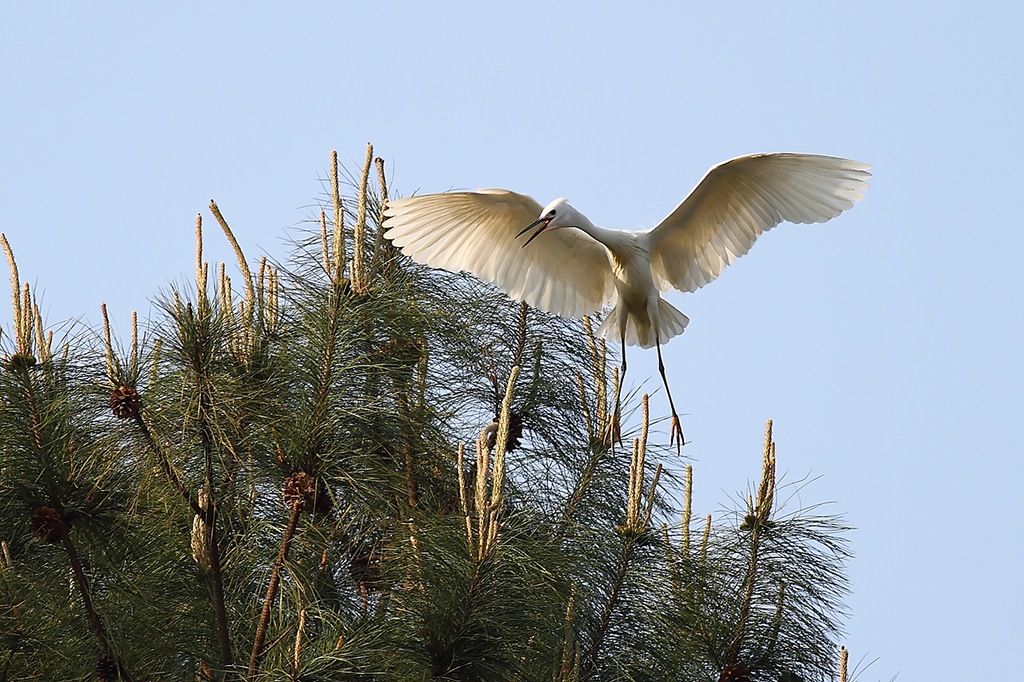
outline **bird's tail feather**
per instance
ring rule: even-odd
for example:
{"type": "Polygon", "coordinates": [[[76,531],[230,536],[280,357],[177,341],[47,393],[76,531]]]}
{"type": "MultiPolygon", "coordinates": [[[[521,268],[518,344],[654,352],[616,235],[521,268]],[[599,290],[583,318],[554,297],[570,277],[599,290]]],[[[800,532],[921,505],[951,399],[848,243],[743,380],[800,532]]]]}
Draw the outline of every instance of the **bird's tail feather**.
{"type": "MultiPolygon", "coordinates": [[[[658,304],[659,308],[659,331],[658,340],[663,344],[683,332],[689,322],[689,318],[679,310],[663,299],[659,298],[658,304]]],[[[653,339],[651,344],[646,347],[653,345],[653,339]]]]}
{"type": "Polygon", "coordinates": [[[622,333],[622,320],[625,319],[625,341],[627,345],[649,348],[655,346],[656,341],[662,344],[683,332],[689,321],[687,316],[663,299],[658,298],[658,333],[656,338],[652,325],[637,326],[635,318],[629,316],[621,315],[617,308],[613,308],[608,314],[596,332],[596,336],[603,338],[613,343],[618,342],[622,333]]]}

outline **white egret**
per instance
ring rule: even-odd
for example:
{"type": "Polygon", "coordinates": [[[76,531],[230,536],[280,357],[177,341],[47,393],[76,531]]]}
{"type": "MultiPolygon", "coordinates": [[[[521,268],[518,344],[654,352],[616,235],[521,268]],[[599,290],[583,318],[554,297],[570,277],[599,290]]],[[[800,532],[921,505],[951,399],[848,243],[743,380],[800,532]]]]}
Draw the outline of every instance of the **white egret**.
{"type": "Polygon", "coordinates": [[[821,223],[839,215],[861,199],[870,176],[868,164],[829,156],[780,153],[741,156],[713,167],[682,202],[660,223],[647,231],[620,231],[597,226],[561,197],[542,208],[532,197],[502,189],[424,195],[390,201],[386,210],[385,237],[418,263],[451,271],[465,271],[499,286],[512,298],[563,317],[577,318],[612,305],[597,334],[621,343],[622,363],[616,393],[616,411],[626,368],[626,345],[657,348],[659,368],[672,414],[670,442],[683,443],[682,428],[670,393],[660,346],[683,331],[689,319],[659,295],[672,288],[691,293],[715,279],[725,267],[747,252],[760,234],[782,222],[821,223]],[[517,240],[532,229],[536,230],[524,241],[517,240]]]}

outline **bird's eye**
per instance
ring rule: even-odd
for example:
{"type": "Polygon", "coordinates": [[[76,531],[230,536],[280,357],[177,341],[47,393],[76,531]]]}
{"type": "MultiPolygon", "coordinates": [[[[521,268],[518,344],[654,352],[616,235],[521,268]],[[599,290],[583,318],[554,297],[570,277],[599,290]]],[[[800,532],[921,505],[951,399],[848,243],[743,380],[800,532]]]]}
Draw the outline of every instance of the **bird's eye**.
{"type": "Polygon", "coordinates": [[[553,209],[549,212],[548,216],[550,217],[554,217],[556,215],[556,211],[553,209]]]}

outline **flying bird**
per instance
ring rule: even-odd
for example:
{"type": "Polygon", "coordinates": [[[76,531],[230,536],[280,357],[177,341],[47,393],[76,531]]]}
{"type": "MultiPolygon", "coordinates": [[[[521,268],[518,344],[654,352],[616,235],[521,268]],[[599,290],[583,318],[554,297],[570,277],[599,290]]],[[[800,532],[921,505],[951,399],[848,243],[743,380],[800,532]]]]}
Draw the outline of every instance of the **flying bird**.
{"type": "Polygon", "coordinates": [[[782,222],[819,224],[834,218],[860,200],[868,186],[870,165],[837,157],[788,153],[744,155],[714,166],[679,205],[657,225],[643,232],[600,228],[561,197],[544,207],[527,195],[501,189],[442,193],[390,200],[385,212],[384,236],[416,262],[454,272],[465,271],[500,287],[512,298],[563,317],[578,318],[611,307],[596,335],[620,343],[622,352],[614,420],[618,419],[619,397],[626,369],[626,346],[655,347],[672,417],[670,442],[683,443],[683,434],[666,375],[660,346],[684,331],[689,319],[660,295],[672,288],[691,293],[716,279],[725,267],[749,251],[758,236],[782,222]]]}

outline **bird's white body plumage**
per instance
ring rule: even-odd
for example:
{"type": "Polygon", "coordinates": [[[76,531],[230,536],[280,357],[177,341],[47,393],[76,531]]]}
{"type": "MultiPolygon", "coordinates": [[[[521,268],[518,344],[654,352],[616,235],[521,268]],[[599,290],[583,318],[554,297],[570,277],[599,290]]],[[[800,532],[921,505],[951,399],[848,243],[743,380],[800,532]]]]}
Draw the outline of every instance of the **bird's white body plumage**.
{"type": "Polygon", "coordinates": [[[384,236],[419,263],[454,271],[466,271],[499,286],[513,298],[564,317],[580,317],[613,306],[598,332],[604,337],[643,347],[660,345],[683,331],[689,319],[659,296],[672,287],[690,293],[714,280],[724,268],[749,251],[757,237],[781,222],[823,223],[853,206],[867,187],[869,165],[835,157],[800,154],[760,154],[735,158],[712,168],[690,193],[666,218],[649,231],[631,232],[600,228],[561,198],[543,208],[531,197],[506,190],[496,189],[417,196],[389,201],[384,236]],[[545,234],[524,249],[517,236],[532,223],[545,234]]]}

